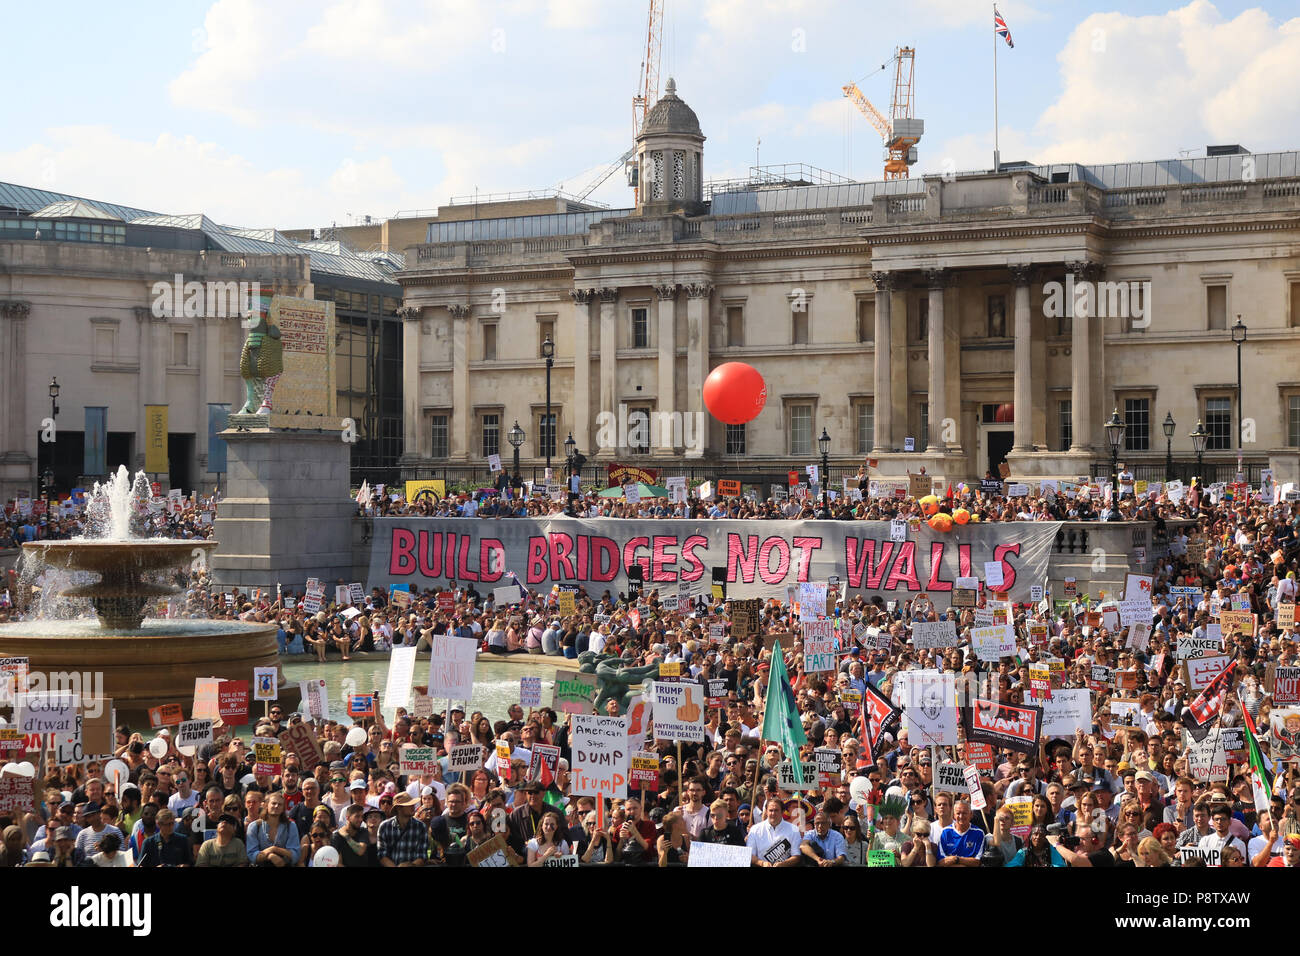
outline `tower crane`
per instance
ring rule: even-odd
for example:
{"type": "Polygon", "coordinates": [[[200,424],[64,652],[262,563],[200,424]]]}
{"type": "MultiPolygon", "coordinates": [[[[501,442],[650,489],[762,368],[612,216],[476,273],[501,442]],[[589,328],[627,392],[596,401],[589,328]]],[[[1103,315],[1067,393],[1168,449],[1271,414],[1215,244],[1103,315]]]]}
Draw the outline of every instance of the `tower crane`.
{"type": "Polygon", "coordinates": [[[892,58],[895,68],[890,117],[886,118],[869,100],[854,81],[842,87],[843,92],[866,117],[880,134],[887,150],[884,174],[886,180],[909,178],[909,167],[917,161],[916,146],[924,132],[924,121],[914,118],[914,47],[897,48],[892,58]]]}
{"type": "MultiPolygon", "coordinates": [[[[634,139],[640,133],[649,111],[659,99],[659,80],[662,58],[662,40],[664,0],[648,0],[648,10],[646,44],[644,57],[642,61],[637,93],[633,98],[634,139]]],[[[625,161],[625,170],[628,184],[638,191],[639,200],[638,168],[634,159],[630,158],[625,161]]],[[[632,152],[636,153],[634,144],[632,152]]]]}

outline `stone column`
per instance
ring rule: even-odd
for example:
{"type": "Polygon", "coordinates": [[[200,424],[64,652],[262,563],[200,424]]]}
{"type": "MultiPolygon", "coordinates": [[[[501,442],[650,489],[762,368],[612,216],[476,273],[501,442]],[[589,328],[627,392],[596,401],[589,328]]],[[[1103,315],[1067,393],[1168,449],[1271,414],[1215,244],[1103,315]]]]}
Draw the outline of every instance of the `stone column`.
{"type": "Polygon", "coordinates": [[[876,285],[875,308],[874,363],[874,428],[872,454],[876,455],[893,450],[893,437],[891,347],[891,299],[896,280],[891,272],[873,272],[871,277],[876,285]]]}
{"type": "Polygon", "coordinates": [[[946,443],[942,441],[943,422],[947,416],[944,306],[944,291],[949,274],[943,269],[932,269],[925,272],[928,288],[928,356],[929,364],[928,387],[928,436],[926,448],[927,453],[940,454],[946,452],[946,443]]]}
{"type": "Polygon", "coordinates": [[[148,432],[146,405],[153,403],[154,381],[157,371],[153,353],[153,325],[154,319],[148,307],[135,307],[133,310],[137,323],[139,371],[137,378],[137,425],[135,447],[135,467],[132,471],[144,468],[146,456],[145,450],[148,432]]]}
{"type": "Polygon", "coordinates": [[[423,437],[420,364],[421,360],[420,349],[422,326],[422,309],[414,306],[404,306],[396,311],[403,323],[403,458],[410,459],[425,456],[423,437]]]}
{"type": "Polygon", "coordinates": [[[30,311],[29,303],[17,301],[2,301],[0,305],[0,394],[5,396],[5,407],[0,413],[0,456],[13,452],[24,452],[26,447],[25,435],[27,430],[23,427],[24,407],[26,392],[26,360],[24,343],[25,321],[30,311]]]}
{"type": "Polygon", "coordinates": [[[574,306],[574,368],[573,433],[579,451],[589,455],[591,450],[590,411],[591,402],[590,349],[590,304],[595,294],[594,289],[576,289],[570,291],[574,306]]]}
{"type": "Polygon", "coordinates": [[[447,307],[453,323],[452,345],[453,383],[452,393],[453,419],[451,457],[464,460],[470,457],[470,428],[473,411],[470,403],[468,331],[470,308],[467,304],[451,304],[447,307]]]}
{"type": "MultiPolygon", "coordinates": [[[[703,383],[709,372],[709,334],[708,323],[709,303],[714,286],[706,283],[695,283],[684,286],[688,297],[687,326],[687,390],[688,410],[696,415],[696,422],[708,422],[703,415],[703,383]]],[[[691,425],[694,447],[686,449],[686,457],[701,458],[708,443],[707,424],[699,425],[704,434],[695,435],[696,426],[694,421],[691,425]]]]}
{"type": "MultiPolygon", "coordinates": [[[[1092,412],[1090,338],[1091,317],[1089,307],[1095,300],[1095,296],[1076,296],[1073,302],[1066,302],[1067,308],[1072,309],[1072,392],[1071,399],[1072,439],[1070,452],[1083,454],[1092,452],[1092,412]]],[[[1097,264],[1089,261],[1066,262],[1066,270],[1073,274],[1075,283],[1092,281],[1099,271],[1097,264]]]]}
{"type": "Polygon", "coordinates": [[[1013,452],[1026,453],[1032,450],[1033,402],[1032,363],[1031,351],[1032,345],[1029,284],[1031,280],[1032,267],[1028,263],[1008,266],[1014,285],[1014,334],[1015,338],[1014,355],[1014,441],[1013,452]]]}
{"type": "MultiPolygon", "coordinates": [[[[596,290],[600,300],[600,363],[599,412],[618,415],[616,396],[617,370],[617,302],[619,290],[613,286],[596,290]]],[[[616,453],[614,448],[602,448],[595,451],[607,458],[616,453]]]]}
{"type": "Polygon", "coordinates": [[[675,302],[678,288],[674,283],[654,287],[658,297],[658,342],[657,427],[651,430],[656,433],[655,451],[670,457],[674,450],[674,436],[671,424],[675,419],[675,302]]]}

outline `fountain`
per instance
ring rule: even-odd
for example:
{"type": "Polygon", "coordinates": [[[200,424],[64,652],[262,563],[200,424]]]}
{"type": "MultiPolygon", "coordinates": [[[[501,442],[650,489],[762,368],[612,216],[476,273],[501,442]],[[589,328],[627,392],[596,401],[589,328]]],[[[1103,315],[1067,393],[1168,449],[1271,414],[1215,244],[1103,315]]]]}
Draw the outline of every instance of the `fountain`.
{"type": "Polygon", "coordinates": [[[87,501],[88,537],[70,540],[30,542],[23,545],[23,578],[30,580],[43,570],[54,570],[76,581],[51,595],[42,587],[41,614],[34,620],[0,626],[0,657],[27,657],[32,674],[103,672],[102,695],[112,700],[120,722],[147,725],[148,708],[179,702],[188,714],[193,699],[195,678],[252,679],[255,666],[278,666],[276,625],[234,621],[145,617],[149,604],[181,591],[174,579],[180,570],[206,568],[217,541],[143,537],[148,481],[140,472],[133,483],[124,465],[106,485],[96,484],[87,501]],[[66,619],[70,609],[87,600],[98,620],[66,619]]]}

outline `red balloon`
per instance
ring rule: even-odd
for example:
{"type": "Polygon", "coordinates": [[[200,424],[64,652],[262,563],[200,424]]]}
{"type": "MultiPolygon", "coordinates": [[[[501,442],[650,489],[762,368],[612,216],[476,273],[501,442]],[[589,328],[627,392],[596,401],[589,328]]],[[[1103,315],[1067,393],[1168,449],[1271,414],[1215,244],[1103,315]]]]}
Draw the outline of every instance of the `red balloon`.
{"type": "Polygon", "coordinates": [[[724,423],[734,425],[747,423],[757,417],[764,407],[767,395],[766,385],[760,373],[749,364],[738,362],[730,362],[719,366],[710,373],[703,386],[703,400],[712,415],[724,423]]]}

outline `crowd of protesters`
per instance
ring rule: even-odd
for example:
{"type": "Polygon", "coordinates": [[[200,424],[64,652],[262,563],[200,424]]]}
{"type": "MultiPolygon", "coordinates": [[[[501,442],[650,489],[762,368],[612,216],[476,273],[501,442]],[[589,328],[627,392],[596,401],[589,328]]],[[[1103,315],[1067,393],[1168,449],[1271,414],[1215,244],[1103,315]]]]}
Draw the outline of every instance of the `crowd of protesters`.
{"type": "MultiPolygon", "coordinates": [[[[678,746],[647,734],[640,747],[659,755],[657,782],[613,800],[570,794],[571,721],[548,708],[527,711],[517,703],[502,715],[455,710],[418,717],[406,710],[352,727],[275,707],[251,736],[270,736],[305,720],[317,737],[322,757],[309,767],[287,752],[281,774],[256,774],[248,737],[218,725],[216,741],[190,757],[171,744],[156,758],[144,737],[120,727],[117,754],[131,769],[121,792],[103,782],[101,762],[50,769],[38,783],[33,808],[5,816],[0,864],[184,866],[462,865],[502,835],[511,862],[538,867],[559,856],[588,865],[681,866],[698,842],[749,846],[753,865],[1046,866],[1300,866],[1300,770],[1294,737],[1271,732],[1270,671],[1298,665],[1295,626],[1278,624],[1279,607],[1296,600],[1300,511],[1240,494],[1146,503],[1165,542],[1154,556],[1152,628],[1146,642],[1133,647],[1125,630],[1105,626],[1092,595],[1010,606],[981,590],[981,610],[1004,609],[1020,638],[1017,657],[978,660],[968,640],[978,609],[943,607],[925,593],[897,602],[854,595],[829,603],[843,649],[835,672],[805,674],[799,617],[787,602],[766,601],[752,634],[735,635],[726,603],[707,599],[670,611],[653,589],[636,596],[578,592],[574,614],[560,615],[555,595],[530,591],[518,605],[496,607],[492,593],[453,583],[408,595],[399,606],[379,588],[355,604],[327,602],[312,614],[302,608],[303,595],[218,591],[195,584],[188,599],[217,613],[279,623],[282,650],[319,656],[384,653],[394,646],[427,646],[432,635],[451,634],[478,642],[482,651],[575,657],[588,653],[620,656],[629,666],[681,662],[684,679],[725,681],[723,705],[708,708],[701,740],[678,746]],[[997,748],[983,761],[968,746],[919,747],[899,723],[873,738],[860,707],[867,686],[891,698],[900,672],[922,668],[960,673],[986,696],[1016,704],[1030,699],[1029,667],[1047,656],[1065,662],[1055,688],[1091,688],[1092,725],[1024,752],[997,748]],[[1272,779],[1263,806],[1242,763],[1213,780],[1192,765],[1187,713],[1196,696],[1173,661],[1178,636],[1202,635],[1230,600],[1255,614],[1255,632],[1223,626],[1223,652],[1233,661],[1215,721],[1227,728],[1251,719],[1272,779]],[[805,737],[804,760],[816,749],[840,752],[839,772],[807,790],[781,789],[783,746],[761,735],[775,653],[780,653],[805,737]],[[979,795],[935,789],[936,760],[980,766],[979,795]],[[919,651],[910,642],[913,623],[953,618],[957,639],[952,648],[919,651]],[[432,774],[399,774],[398,754],[404,745],[433,746],[441,756],[432,774]],[[481,746],[484,765],[471,772],[452,772],[446,755],[457,743],[481,746]],[[560,748],[555,776],[538,780],[531,757],[537,743],[560,748]],[[1139,711],[1126,721],[1113,717],[1109,702],[1119,696],[1138,699],[1139,711]],[[856,637],[858,623],[888,633],[888,647],[856,637]],[[1096,686],[1093,665],[1109,668],[1107,684],[1096,686]],[[763,640],[770,634],[789,634],[788,646],[763,640]]],[[[988,503],[988,517],[1047,502],[988,503]]]]}

